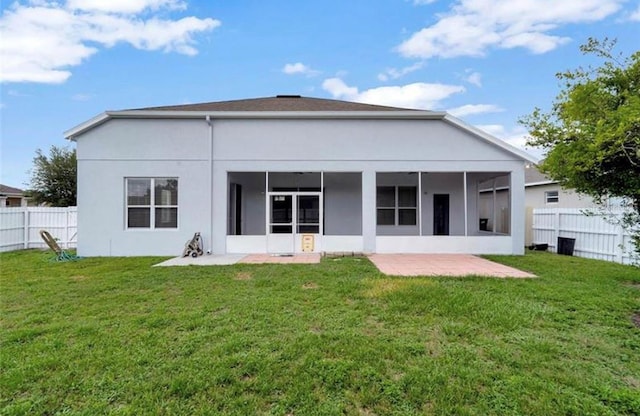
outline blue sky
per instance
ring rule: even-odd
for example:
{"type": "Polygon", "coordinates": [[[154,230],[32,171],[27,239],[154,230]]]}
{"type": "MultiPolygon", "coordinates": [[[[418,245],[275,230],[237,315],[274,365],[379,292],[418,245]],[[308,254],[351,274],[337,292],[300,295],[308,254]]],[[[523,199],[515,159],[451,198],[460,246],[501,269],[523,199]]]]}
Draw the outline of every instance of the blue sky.
{"type": "MultiPolygon", "coordinates": [[[[579,53],[579,45],[590,37],[618,39],[618,51],[628,55],[640,46],[640,0],[395,0],[309,1],[83,0],[2,2],[0,22],[1,130],[1,183],[27,189],[32,159],[38,147],[46,151],[51,145],[68,146],[62,132],[104,111],[132,108],[292,94],[434,110],[445,110],[517,146],[523,146],[525,132],[517,123],[518,118],[531,112],[535,106],[547,109],[560,88],[554,73],[595,62],[579,53]]],[[[527,149],[539,157],[539,150],[527,149]]]]}

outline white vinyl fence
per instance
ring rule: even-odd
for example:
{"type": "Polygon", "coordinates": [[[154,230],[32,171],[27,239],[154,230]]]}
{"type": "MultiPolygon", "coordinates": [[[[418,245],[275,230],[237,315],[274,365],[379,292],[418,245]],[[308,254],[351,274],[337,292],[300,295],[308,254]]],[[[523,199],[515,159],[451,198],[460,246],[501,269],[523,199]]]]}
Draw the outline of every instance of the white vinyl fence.
{"type": "MultiPolygon", "coordinates": [[[[633,260],[632,254],[634,249],[629,235],[622,227],[599,215],[587,215],[584,209],[541,208],[533,210],[533,243],[538,244],[549,244],[549,250],[556,253],[558,237],[563,237],[575,239],[574,255],[582,257],[598,259],[626,264],[631,264],[633,260]]],[[[613,212],[617,217],[621,216],[622,212],[613,212]]]]}
{"type": "Polygon", "coordinates": [[[32,248],[47,248],[46,244],[42,239],[39,233],[40,230],[47,230],[57,241],[61,248],[67,248],[76,247],[77,219],[77,207],[56,208],[48,207],[18,207],[14,208],[0,208],[0,252],[32,248]]]}

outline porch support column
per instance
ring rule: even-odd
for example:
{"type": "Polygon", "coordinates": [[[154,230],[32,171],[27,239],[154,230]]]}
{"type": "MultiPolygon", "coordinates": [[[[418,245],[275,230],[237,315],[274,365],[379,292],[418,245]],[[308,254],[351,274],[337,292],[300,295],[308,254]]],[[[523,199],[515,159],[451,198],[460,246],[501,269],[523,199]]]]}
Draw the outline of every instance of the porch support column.
{"type": "Polygon", "coordinates": [[[212,248],[212,252],[218,254],[222,254],[226,253],[226,233],[228,220],[227,215],[229,197],[228,194],[228,174],[225,168],[221,167],[219,163],[213,163],[213,200],[221,202],[213,205],[213,226],[214,234],[212,238],[213,243],[212,248]]]}
{"type": "Polygon", "coordinates": [[[375,253],[376,249],[376,172],[371,169],[362,171],[362,225],[363,251],[366,253],[375,253]]]}
{"type": "Polygon", "coordinates": [[[495,184],[496,182],[495,177],[492,182],[492,195],[493,199],[492,206],[492,230],[493,234],[496,234],[496,227],[497,229],[496,222],[496,188],[495,184]]]}
{"type": "Polygon", "coordinates": [[[464,235],[467,236],[468,234],[468,190],[467,177],[467,173],[465,170],[463,173],[463,188],[464,210],[464,235]]]}
{"type": "Polygon", "coordinates": [[[417,217],[417,222],[419,229],[419,236],[422,236],[422,172],[418,171],[418,187],[417,204],[418,208],[417,217]]]}
{"type": "Polygon", "coordinates": [[[269,223],[270,223],[269,215],[270,217],[270,208],[269,203],[270,205],[269,186],[269,172],[265,170],[265,189],[264,193],[265,197],[265,235],[268,241],[270,227],[269,223]]]}
{"type": "MultiPolygon", "coordinates": [[[[319,235],[322,236],[324,235],[324,171],[320,171],[320,185],[319,208],[319,235]]],[[[322,237],[320,237],[320,238],[322,242],[322,237]]]]}
{"type": "Polygon", "coordinates": [[[510,185],[509,189],[510,201],[509,207],[510,223],[510,228],[509,232],[513,242],[513,254],[520,255],[524,254],[525,238],[524,228],[525,226],[525,210],[524,163],[522,165],[510,172],[510,185]]]}
{"type": "MultiPolygon", "coordinates": [[[[209,181],[208,185],[209,191],[209,209],[208,213],[209,221],[208,240],[205,236],[204,246],[208,246],[208,252],[210,253],[214,252],[214,222],[213,218],[214,212],[213,208],[214,204],[213,183],[213,177],[214,173],[213,168],[213,142],[214,138],[213,121],[208,114],[205,119],[208,125],[208,143],[209,147],[208,152],[208,159],[209,181]]],[[[226,245],[226,235],[225,237],[225,247],[226,245]]]]}

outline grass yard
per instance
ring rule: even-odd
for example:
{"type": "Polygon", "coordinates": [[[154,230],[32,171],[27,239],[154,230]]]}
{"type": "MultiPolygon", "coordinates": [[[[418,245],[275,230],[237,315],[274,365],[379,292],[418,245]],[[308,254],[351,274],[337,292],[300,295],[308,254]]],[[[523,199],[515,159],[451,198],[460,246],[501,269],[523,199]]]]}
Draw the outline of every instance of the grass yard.
{"type": "Polygon", "coordinates": [[[151,268],[160,258],[92,258],[73,263],[48,263],[49,255],[36,250],[0,254],[1,334],[0,415],[43,414],[139,414],[410,415],[414,414],[465,415],[640,415],[640,330],[632,323],[632,315],[640,311],[640,270],[628,266],[537,252],[521,257],[489,257],[494,260],[538,274],[540,279],[445,278],[386,278],[365,258],[326,259],[318,265],[246,265],[202,267],[151,268]]]}

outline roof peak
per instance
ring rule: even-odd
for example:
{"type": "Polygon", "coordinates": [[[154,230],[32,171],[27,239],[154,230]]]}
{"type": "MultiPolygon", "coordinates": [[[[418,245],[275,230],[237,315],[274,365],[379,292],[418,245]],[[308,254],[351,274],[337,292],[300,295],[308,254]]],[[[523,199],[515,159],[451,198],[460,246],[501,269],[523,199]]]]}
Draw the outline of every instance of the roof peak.
{"type": "Polygon", "coordinates": [[[423,111],[421,110],[387,106],[315,97],[306,97],[301,95],[287,94],[282,94],[275,96],[210,102],[176,105],[148,107],[133,109],[143,111],[232,111],[236,112],[249,111],[363,111],[423,111]]]}

